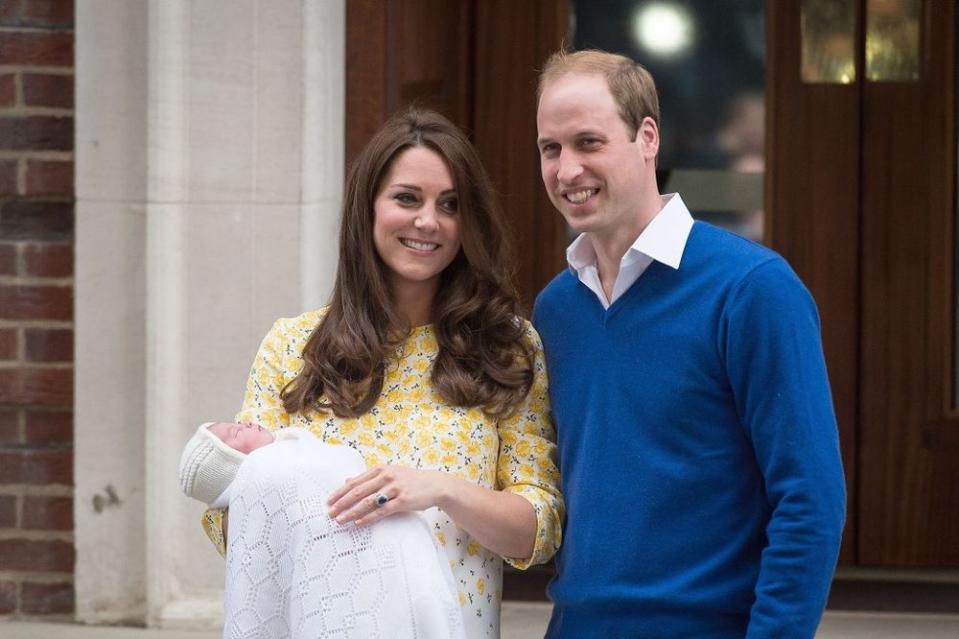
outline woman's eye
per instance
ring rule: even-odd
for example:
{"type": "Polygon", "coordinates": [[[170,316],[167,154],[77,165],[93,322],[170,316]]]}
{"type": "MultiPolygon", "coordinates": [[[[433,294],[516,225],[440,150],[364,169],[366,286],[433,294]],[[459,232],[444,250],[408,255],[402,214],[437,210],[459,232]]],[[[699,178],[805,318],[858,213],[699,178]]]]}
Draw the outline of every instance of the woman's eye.
{"type": "Polygon", "coordinates": [[[417,201],[415,196],[409,193],[399,193],[394,195],[393,199],[401,204],[408,205],[413,204],[417,201]]]}
{"type": "Polygon", "coordinates": [[[458,209],[458,199],[449,199],[442,202],[441,206],[446,210],[452,212],[456,212],[458,209]]]}

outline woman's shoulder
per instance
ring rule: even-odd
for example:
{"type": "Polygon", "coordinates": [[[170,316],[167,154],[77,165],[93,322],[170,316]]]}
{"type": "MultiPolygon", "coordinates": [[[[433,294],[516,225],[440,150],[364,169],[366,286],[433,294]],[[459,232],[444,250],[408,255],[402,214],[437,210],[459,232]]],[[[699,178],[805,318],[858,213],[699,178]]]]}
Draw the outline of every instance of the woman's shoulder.
{"type": "Polygon", "coordinates": [[[282,317],[276,320],[271,331],[274,334],[286,335],[305,334],[309,336],[329,310],[327,305],[318,309],[308,311],[294,317],[282,317]]]}
{"type": "Polygon", "coordinates": [[[523,329],[525,338],[535,351],[541,351],[543,347],[541,339],[538,333],[534,327],[531,321],[520,316],[515,316],[515,320],[523,329]]]}

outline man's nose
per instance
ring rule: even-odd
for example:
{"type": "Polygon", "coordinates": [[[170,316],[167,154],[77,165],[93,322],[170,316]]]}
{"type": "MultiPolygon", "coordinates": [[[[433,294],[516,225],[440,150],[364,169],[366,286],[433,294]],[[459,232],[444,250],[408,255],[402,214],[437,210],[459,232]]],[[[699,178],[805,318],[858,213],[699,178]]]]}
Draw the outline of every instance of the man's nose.
{"type": "Polygon", "coordinates": [[[571,153],[561,153],[559,157],[559,165],[557,175],[558,180],[562,183],[569,183],[575,181],[583,172],[582,166],[575,154],[571,153]]]}

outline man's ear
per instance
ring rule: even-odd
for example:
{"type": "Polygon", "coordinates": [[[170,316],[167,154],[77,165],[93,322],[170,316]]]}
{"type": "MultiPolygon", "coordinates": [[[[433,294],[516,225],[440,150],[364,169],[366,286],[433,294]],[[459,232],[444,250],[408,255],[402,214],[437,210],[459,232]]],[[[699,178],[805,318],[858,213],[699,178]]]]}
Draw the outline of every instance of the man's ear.
{"type": "Polygon", "coordinates": [[[637,132],[636,141],[640,146],[644,158],[648,160],[654,160],[658,153],[660,141],[658,127],[656,123],[652,118],[647,116],[641,122],[637,132]]]}

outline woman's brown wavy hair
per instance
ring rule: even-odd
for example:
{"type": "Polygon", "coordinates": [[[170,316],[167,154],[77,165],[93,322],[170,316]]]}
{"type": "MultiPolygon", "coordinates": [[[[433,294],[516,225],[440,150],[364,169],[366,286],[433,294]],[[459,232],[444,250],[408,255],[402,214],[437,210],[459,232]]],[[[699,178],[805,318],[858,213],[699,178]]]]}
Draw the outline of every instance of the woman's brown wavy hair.
{"type": "Polygon", "coordinates": [[[362,150],[350,168],[342,211],[338,270],[329,308],[303,348],[304,368],[279,394],[288,413],[331,410],[339,417],[356,417],[369,411],[381,394],[385,372],[410,330],[396,312],[388,283],[387,268],[373,245],[374,201],[393,161],[408,148],[423,147],[438,153],[450,169],[457,195],[461,250],[442,274],[433,307],[433,319],[439,349],[431,374],[433,387],[450,405],[479,408],[496,419],[510,414],[529,391],[532,381],[532,353],[523,322],[517,318],[517,296],[512,284],[511,255],[501,213],[487,175],[472,145],[456,126],[433,111],[413,109],[391,118],[362,150]]]}

